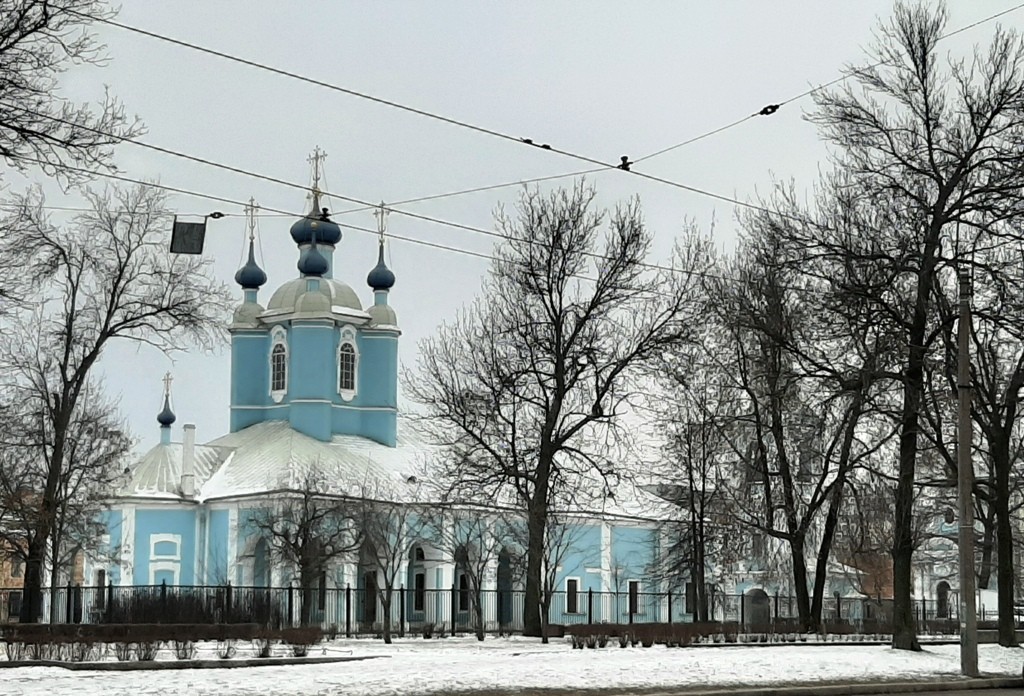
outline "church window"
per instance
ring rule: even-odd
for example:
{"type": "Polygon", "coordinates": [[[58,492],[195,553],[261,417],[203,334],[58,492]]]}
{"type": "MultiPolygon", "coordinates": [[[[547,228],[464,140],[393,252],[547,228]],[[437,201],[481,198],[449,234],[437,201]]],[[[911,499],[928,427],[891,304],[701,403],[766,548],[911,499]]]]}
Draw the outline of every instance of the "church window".
{"type": "Polygon", "coordinates": [[[339,388],[343,391],[350,390],[354,390],[355,382],[355,351],[351,344],[346,343],[342,345],[340,349],[339,368],[339,388]]]}
{"type": "Polygon", "coordinates": [[[347,401],[353,399],[358,389],[358,351],[355,340],[356,336],[355,331],[352,327],[345,327],[341,333],[341,339],[338,351],[338,391],[342,398],[347,401]]]}
{"type": "Polygon", "coordinates": [[[280,327],[276,327],[272,335],[272,347],[270,357],[270,377],[271,395],[275,401],[280,401],[283,397],[287,390],[287,364],[288,352],[285,331],[280,327]]]}

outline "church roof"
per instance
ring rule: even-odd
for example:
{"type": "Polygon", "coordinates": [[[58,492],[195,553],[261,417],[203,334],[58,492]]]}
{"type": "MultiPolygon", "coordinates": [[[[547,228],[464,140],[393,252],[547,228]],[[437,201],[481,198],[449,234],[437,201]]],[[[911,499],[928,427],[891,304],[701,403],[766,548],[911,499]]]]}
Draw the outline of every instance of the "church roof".
{"type": "Polygon", "coordinates": [[[199,488],[199,498],[205,501],[216,499],[256,495],[272,491],[301,490],[304,477],[314,470],[333,483],[331,493],[356,496],[378,483],[386,485],[392,493],[400,493],[421,462],[425,453],[421,445],[399,436],[397,447],[389,447],[360,436],[336,435],[327,443],[293,430],[286,421],[268,421],[250,426],[240,431],[223,436],[208,444],[214,448],[231,450],[233,454],[208,481],[199,488]]]}
{"type": "MultiPolygon", "coordinates": [[[[132,467],[127,482],[117,493],[122,497],[140,497],[160,499],[180,499],[183,445],[179,443],[168,443],[155,445],[132,467]]],[[[200,445],[195,445],[195,481],[197,488],[210,478],[215,469],[230,455],[230,451],[222,448],[200,445]]]]}
{"type": "MultiPolygon", "coordinates": [[[[334,279],[320,278],[319,283],[319,292],[328,299],[333,310],[351,314],[351,310],[361,311],[362,307],[358,296],[352,288],[346,284],[334,279]]],[[[301,296],[307,292],[307,278],[296,278],[285,283],[276,290],[269,301],[267,307],[267,313],[289,312],[294,310],[301,296]]]]}

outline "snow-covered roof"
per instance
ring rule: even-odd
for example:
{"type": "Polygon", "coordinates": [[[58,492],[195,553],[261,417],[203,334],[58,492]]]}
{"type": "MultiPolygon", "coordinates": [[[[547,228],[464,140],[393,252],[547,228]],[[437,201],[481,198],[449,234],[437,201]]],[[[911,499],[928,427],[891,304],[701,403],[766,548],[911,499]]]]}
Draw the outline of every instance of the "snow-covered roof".
{"type": "Polygon", "coordinates": [[[390,447],[359,436],[336,435],[329,441],[318,440],[293,429],[284,421],[270,421],[257,424],[213,440],[208,446],[232,452],[224,463],[204,484],[198,486],[198,498],[204,501],[253,495],[286,489],[300,490],[307,474],[314,471],[331,484],[329,492],[341,495],[360,495],[376,486],[383,486],[396,497],[400,497],[410,477],[414,476],[423,457],[423,449],[420,444],[399,436],[397,446],[390,447]]]}
{"type": "MultiPolygon", "coordinates": [[[[181,499],[181,482],[183,445],[179,443],[161,443],[150,449],[130,470],[127,482],[117,491],[120,497],[137,497],[159,499],[181,499]]],[[[197,488],[203,485],[230,454],[229,450],[213,446],[195,445],[195,483],[197,488]]]]}

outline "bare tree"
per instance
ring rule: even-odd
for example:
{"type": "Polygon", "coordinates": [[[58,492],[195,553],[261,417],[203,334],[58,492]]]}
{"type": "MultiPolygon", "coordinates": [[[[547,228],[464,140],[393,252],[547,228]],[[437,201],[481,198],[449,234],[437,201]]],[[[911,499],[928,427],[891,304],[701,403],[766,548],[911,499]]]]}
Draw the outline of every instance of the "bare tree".
{"type": "Polygon", "coordinates": [[[866,67],[850,70],[853,79],[842,90],[826,90],[816,93],[817,112],[810,117],[833,147],[834,166],[849,176],[850,194],[888,217],[886,226],[870,228],[870,255],[855,254],[808,239],[813,255],[841,252],[852,263],[870,263],[888,269],[890,279],[886,287],[861,288],[901,330],[902,365],[895,375],[903,395],[899,416],[899,450],[892,552],[894,571],[894,648],[918,650],[911,595],[913,550],[913,502],[926,358],[938,337],[934,302],[939,274],[947,264],[953,234],[958,223],[988,237],[1008,234],[1005,223],[1020,219],[1024,197],[1024,171],[1020,143],[1024,137],[1024,44],[1015,32],[998,28],[987,50],[978,50],[970,60],[952,60],[947,68],[940,61],[938,43],[943,34],[947,14],[943,6],[897,4],[893,18],[880,27],[866,67]]]}
{"type": "Polygon", "coordinates": [[[171,257],[167,252],[167,215],[162,194],[149,186],[87,194],[93,209],[76,217],[70,227],[53,227],[43,211],[41,197],[33,192],[20,200],[21,207],[7,225],[17,224],[18,236],[6,235],[0,242],[0,259],[16,253],[24,259],[23,272],[34,280],[33,303],[14,308],[4,322],[5,341],[0,344],[0,366],[4,368],[6,397],[15,403],[29,403],[45,424],[34,426],[34,431],[47,433],[42,452],[45,473],[31,497],[40,506],[27,550],[23,620],[35,620],[41,605],[42,571],[50,538],[59,517],[61,482],[68,478],[74,423],[88,416],[81,411],[93,372],[110,340],[127,339],[171,351],[196,343],[207,348],[222,339],[229,296],[225,288],[211,277],[207,262],[195,257],[171,257]]]}
{"type": "Polygon", "coordinates": [[[433,509],[430,522],[431,536],[439,548],[455,561],[456,570],[466,577],[469,607],[473,617],[475,635],[479,641],[484,641],[486,629],[484,591],[485,584],[492,575],[500,554],[509,547],[518,548],[513,530],[519,522],[510,519],[509,511],[477,504],[447,502],[433,509]]]}
{"type": "Polygon", "coordinates": [[[497,223],[503,237],[482,296],[456,320],[422,343],[418,371],[406,376],[407,393],[424,407],[421,423],[429,438],[440,446],[439,475],[450,482],[456,498],[481,494],[524,510],[528,532],[524,621],[526,635],[541,635],[544,548],[551,502],[564,488],[599,496],[625,474],[615,447],[628,439],[620,418],[644,389],[637,377],[641,366],[668,346],[690,339],[697,319],[691,291],[696,283],[692,273],[706,266],[710,242],[694,234],[676,257],[674,270],[654,273],[645,261],[652,240],[635,201],[618,207],[601,233],[606,215],[593,210],[594,191],[581,184],[546,196],[534,190],[522,193],[516,221],[499,212],[497,223]]]}
{"type": "Polygon", "coordinates": [[[140,123],[128,117],[122,104],[107,93],[96,106],[75,104],[57,97],[60,76],[71,66],[86,64],[101,66],[106,62],[105,47],[97,41],[91,27],[96,22],[111,18],[116,12],[99,0],[0,0],[0,155],[8,165],[23,171],[33,165],[65,181],[79,181],[96,169],[112,169],[112,145],[141,133],[140,123]]]}
{"type": "Polygon", "coordinates": [[[327,571],[332,564],[358,551],[363,541],[362,524],[365,507],[362,502],[339,493],[326,474],[314,463],[310,463],[296,480],[285,484],[285,490],[265,506],[254,509],[249,516],[249,521],[258,537],[264,539],[277,560],[297,575],[301,598],[300,621],[303,626],[313,623],[320,589],[326,590],[327,571]]]}
{"type": "Polygon", "coordinates": [[[383,614],[383,640],[390,645],[392,641],[392,609],[395,592],[411,548],[415,542],[421,538],[424,527],[429,517],[420,498],[418,486],[410,482],[407,490],[399,491],[393,486],[378,480],[364,486],[360,522],[364,552],[363,558],[373,561],[383,581],[383,592],[380,597],[383,614]]]}

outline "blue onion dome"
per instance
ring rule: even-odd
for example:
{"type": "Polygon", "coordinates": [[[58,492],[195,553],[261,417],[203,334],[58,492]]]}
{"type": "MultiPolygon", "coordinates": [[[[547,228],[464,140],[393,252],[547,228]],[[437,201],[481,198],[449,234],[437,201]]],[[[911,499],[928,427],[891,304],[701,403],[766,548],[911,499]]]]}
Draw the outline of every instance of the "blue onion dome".
{"type": "Polygon", "coordinates": [[[267,275],[257,264],[254,257],[254,245],[250,240],[248,259],[246,263],[236,273],[234,277],[235,281],[244,289],[258,290],[267,280],[267,275]]]}
{"type": "Polygon", "coordinates": [[[169,427],[176,421],[176,417],[171,409],[169,399],[169,395],[165,395],[163,408],[157,416],[158,423],[163,427],[169,427]]]}
{"type": "Polygon", "coordinates": [[[305,276],[322,276],[328,271],[328,263],[326,259],[320,252],[315,244],[303,250],[298,261],[297,266],[298,270],[305,276]]]}
{"type": "Polygon", "coordinates": [[[341,227],[329,219],[327,208],[322,208],[319,213],[315,209],[294,223],[290,229],[290,234],[297,245],[313,243],[314,235],[317,242],[333,246],[337,245],[342,237],[341,227]]]}
{"type": "Polygon", "coordinates": [[[367,277],[367,284],[374,290],[388,290],[392,288],[395,283],[395,275],[387,266],[384,259],[384,245],[382,241],[379,247],[379,256],[377,265],[370,271],[367,277]]]}

